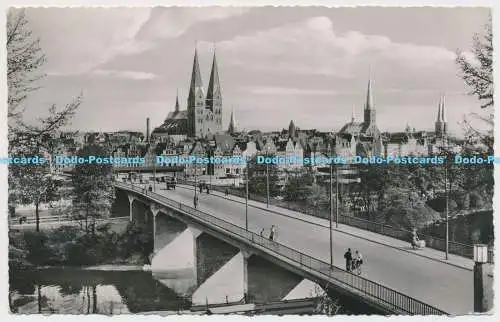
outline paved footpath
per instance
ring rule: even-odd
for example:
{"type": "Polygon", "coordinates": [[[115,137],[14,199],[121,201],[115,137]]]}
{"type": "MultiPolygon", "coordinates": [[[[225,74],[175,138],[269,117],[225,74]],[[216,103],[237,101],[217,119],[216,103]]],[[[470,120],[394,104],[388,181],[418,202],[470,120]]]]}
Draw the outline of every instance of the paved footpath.
{"type": "MultiPolygon", "coordinates": [[[[439,260],[439,255],[443,256],[443,253],[427,249],[416,251],[408,250],[408,244],[399,240],[343,225],[341,225],[333,233],[333,264],[342,268],[345,264],[343,254],[347,248],[360,250],[365,259],[362,276],[455,315],[466,314],[473,310],[473,276],[470,270],[471,261],[454,256],[447,261],[439,260]]],[[[258,233],[264,228],[267,234],[272,223],[277,226],[277,241],[292,248],[326,262],[330,261],[330,251],[328,221],[321,219],[271,206],[267,210],[265,204],[250,201],[248,211],[249,230],[258,233]]],[[[199,195],[200,202],[198,209],[239,226],[245,227],[245,210],[244,199],[232,196],[225,198],[222,193],[212,192],[208,196],[205,192],[199,195]]],[[[191,188],[179,186],[176,190],[157,189],[157,193],[192,207],[193,193],[191,188]]]]}

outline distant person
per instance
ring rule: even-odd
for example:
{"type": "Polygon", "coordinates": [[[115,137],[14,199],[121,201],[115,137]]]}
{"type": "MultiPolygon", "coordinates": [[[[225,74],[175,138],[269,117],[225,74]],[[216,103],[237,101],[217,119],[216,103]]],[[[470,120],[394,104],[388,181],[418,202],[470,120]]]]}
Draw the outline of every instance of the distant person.
{"type": "Polygon", "coordinates": [[[262,230],[260,232],[260,236],[263,237],[264,237],[264,234],[265,230],[263,227],[262,230]]]}
{"type": "Polygon", "coordinates": [[[225,192],[225,196],[228,196],[229,194],[229,190],[226,186],[225,192]]]}
{"type": "Polygon", "coordinates": [[[417,246],[418,248],[418,243],[419,239],[417,234],[417,230],[414,228],[412,232],[411,241],[411,245],[414,250],[417,246]]]}
{"type": "Polygon", "coordinates": [[[276,236],[275,236],[276,234],[275,227],[276,226],[272,225],[270,231],[269,239],[272,241],[274,241],[276,236]]]}
{"type": "Polygon", "coordinates": [[[355,256],[353,260],[354,265],[353,266],[353,267],[357,267],[361,265],[363,262],[363,258],[361,253],[357,250],[355,252],[355,256]]]}
{"type": "Polygon", "coordinates": [[[209,194],[209,188],[210,187],[206,186],[206,193],[209,194]]]}
{"type": "Polygon", "coordinates": [[[200,182],[199,187],[199,192],[202,193],[202,190],[203,186],[200,182]]]}
{"type": "Polygon", "coordinates": [[[349,247],[348,249],[344,255],[344,256],[346,263],[346,269],[349,273],[351,271],[352,255],[351,249],[349,247]]]}
{"type": "Polygon", "coordinates": [[[198,202],[198,196],[194,196],[193,203],[194,203],[194,207],[197,208],[198,202]]]}

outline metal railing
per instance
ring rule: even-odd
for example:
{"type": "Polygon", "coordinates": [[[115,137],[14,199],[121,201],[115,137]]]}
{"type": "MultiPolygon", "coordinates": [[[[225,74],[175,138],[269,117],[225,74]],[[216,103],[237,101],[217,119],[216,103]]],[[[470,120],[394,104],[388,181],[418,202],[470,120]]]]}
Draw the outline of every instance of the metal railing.
{"type": "Polygon", "coordinates": [[[159,203],[181,211],[211,228],[239,238],[254,246],[259,246],[264,249],[269,254],[279,259],[285,258],[289,262],[302,269],[311,271],[314,275],[334,284],[339,284],[358,293],[393,312],[403,313],[413,315],[448,315],[448,313],[382,285],[346,271],[338,267],[334,266],[271,240],[226,221],[153,192],[145,191],[139,187],[135,187],[129,184],[116,182],[115,186],[119,188],[134,192],[151,199],[159,203]]]}
{"type": "MultiPolygon", "coordinates": [[[[339,223],[384,235],[408,242],[411,235],[411,231],[380,223],[352,216],[338,214],[339,223]]],[[[329,213],[322,211],[318,211],[309,207],[310,208],[301,207],[297,205],[293,206],[290,203],[270,198],[270,204],[289,210],[303,213],[312,216],[327,219],[329,218],[329,213]]],[[[473,245],[464,244],[459,242],[449,241],[449,253],[472,259],[473,257],[473,245]]],[[[444,239],[426,234],[419,233],[419,238],[426,241],[426,247],[445,252],[446,247],[446,243],[444,239]]],[[[212,185],[212,190],[224,193],[228,189],[229,194],[239,197],[245,198],[245,192],[234,189],[230,187],[222,187],[212,185]]],[[[266,197],[249,193],[249,200],[265,203],[267,202],[266,197]]],[[[494,264],[494,255],[493,248],[491,246],[488,253],[488,262],[494,264]]],[[[192,182],[179,180],[179,183],[193,186],[192,182]]]]}
{"type": "MultiPolygon", "coordinates": [[[[53,223],[57,223],[78,222],[82,219],[77,219],[66,216],[60,215],[62,216],[39,216],[40,224],[53,223]]],[[[118,217],[102,218],[96,219],[96,222],[111,222],[129,220],[129,216],[124,217],[118,217]]],[[[26,217],[26,220],[20,225],[31,224],[36,224],[36,217],[26,217]]],[[[17,219],[9,219],[9,225],[19,225],[19,218],[17,219]]]]}

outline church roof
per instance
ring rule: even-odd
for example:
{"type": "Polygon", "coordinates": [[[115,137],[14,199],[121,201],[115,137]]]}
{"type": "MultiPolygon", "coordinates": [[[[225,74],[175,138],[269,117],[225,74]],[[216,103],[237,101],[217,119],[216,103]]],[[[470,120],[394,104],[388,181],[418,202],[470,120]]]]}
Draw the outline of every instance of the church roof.
{"type": "Polygon", "coordinates": [[[341,133],[356,134],[360,133],[363,127],[363,123],[359,122],[349,122],[343,126],[339,132],[341,133]]]}
{"type": "Polygon", "coordinates": [[[172,119],[176,120],[181,119],[186,119],[186,121],[188,117],[187,110],[182,110],[184,111],[177,111],[169,112],[169,114],[167,116],[166,120],[172,119]]]}
{"type": "Polygon", "coordinates": [[[183,117],[182,114],[187,115],[187,111],[180,111],[179,113],[173,112],[169,113],[169,115],[163,124],[153,130],[152,134],[158,134],[163,133],[171,135],[186,135],[188,132],[188,122],[187,117],[183,117]]]}
{"type": "Polygon", "coordinates": [[[221,151],[226,152],[232,152],[233,148],[235,144],[234,138],[232,136],[225,134],[215,134],[214,137],[215,142],[216,140],[216,145],[221,151]]]}

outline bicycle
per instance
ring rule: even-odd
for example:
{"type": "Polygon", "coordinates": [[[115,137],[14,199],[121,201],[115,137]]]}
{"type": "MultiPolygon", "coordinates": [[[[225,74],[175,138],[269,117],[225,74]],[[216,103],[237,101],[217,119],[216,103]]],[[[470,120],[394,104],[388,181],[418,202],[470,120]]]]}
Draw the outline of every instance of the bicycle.
{"type": "Polygon", "coordinates": [[[353,274],[360,275],[362,271],[361,268],[363,261],[359,261],[355,259],[353,259],[351,265],[351,271],[353,274]]]}

